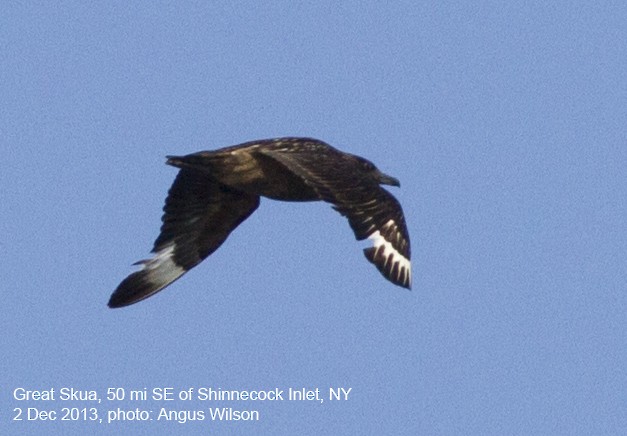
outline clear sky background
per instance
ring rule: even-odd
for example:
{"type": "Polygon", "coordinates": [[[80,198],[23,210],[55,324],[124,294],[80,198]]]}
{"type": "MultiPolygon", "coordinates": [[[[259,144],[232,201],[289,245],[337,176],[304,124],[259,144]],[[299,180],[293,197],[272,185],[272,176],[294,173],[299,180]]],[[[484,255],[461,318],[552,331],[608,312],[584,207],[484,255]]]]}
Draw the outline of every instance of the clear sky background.
{"type": "Polygon", "coordinates": [[[1,158],[0,258],[2,265],[1,434],[7,434],[479,434],[624,434],[627,424],[627,176],[627,7],[621,2],[265,2],[118,2],[4,2],[0,14],[0,128],[1,158]],[[389,188],[403,205],[412,241],[413,291],[389,284],[364,257],[345,219],[323,203],[292,204],[266,200],[214,255],[163,292],[139,304],[115,311],[107,308],[108,297],[136,261],[147,257],[159,230],[162,204],[176,173],[163,157],[285,135],[312,136],[373,161],[381,170],[401,179],[401,188],[389,188]],[[319,388],[324,402],[129,401],[129,391],[161,387],[230,389],[319,388]],[[206,421],[182,423],[158,421],[121,423],[14,421],[14,408],[60,411],[65,407],[96,407],[104,421],[111,410],[202,410],[206,421]],[[17,401],[12,394],[15,388],[96,390],[102,402],[17,401]],[[259,422],[214,422],[207,418],[210,406],[260,411],[259,422]],[[328,401],[329,387],[353,388],[347,401],[328,401]],[[107,388],[124,388],[125,401],[106,401],[107,388]]]}

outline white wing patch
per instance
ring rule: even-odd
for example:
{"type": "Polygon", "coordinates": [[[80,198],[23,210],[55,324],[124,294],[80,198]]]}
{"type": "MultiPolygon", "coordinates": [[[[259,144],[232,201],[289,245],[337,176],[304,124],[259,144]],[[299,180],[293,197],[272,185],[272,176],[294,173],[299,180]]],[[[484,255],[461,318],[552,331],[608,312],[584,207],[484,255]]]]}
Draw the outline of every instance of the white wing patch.
{"type": "Polygon", "coordinates": [[[143,271],[148,282],[149,282],[159,289],[174,281],[187,271],[173,261],[173,254],[176,246],[175,243],[171,243],[158,251],[150,260],[144,260],[139,262],[142,266],[140,271],[143,271]]]}
{"type": "MultiPolygon", "coordinates": [[[[411,287],[411,265],[410,260],[403,255],[394,247],[390,241],[386,240],[379,230],[377,230],[367,237],[373,241],[373,247],[365,250],[366,257],[373,263],[374,263],[381,272],[392,281],[402,286],[409,288],[411,287]]],[[[390,220],[383,228],[384,229],[395,225],[394,221],[390,220]]]]}

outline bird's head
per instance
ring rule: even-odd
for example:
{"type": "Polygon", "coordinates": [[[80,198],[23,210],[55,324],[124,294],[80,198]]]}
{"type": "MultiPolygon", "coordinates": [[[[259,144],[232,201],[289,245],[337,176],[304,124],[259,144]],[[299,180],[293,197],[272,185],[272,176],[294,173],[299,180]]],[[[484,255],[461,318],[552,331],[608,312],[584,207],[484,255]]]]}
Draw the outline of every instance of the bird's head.
{"type": "Polygon", "coordinates": [[[400,187],[400,183],[398,179],[394,177],[388,175],[382,172],[371,162],[365,159],[358,157],[360,161],[362,166],[370,175],[377,183],[382,184],[400,187]]]}
{"type": "Polygon", "coordinates": [[[378,170],[376,170],[378,174],[377,175],[379,183],[393,186],[400,187],[400,182],[398,179],[388,175],[378,170]]]}

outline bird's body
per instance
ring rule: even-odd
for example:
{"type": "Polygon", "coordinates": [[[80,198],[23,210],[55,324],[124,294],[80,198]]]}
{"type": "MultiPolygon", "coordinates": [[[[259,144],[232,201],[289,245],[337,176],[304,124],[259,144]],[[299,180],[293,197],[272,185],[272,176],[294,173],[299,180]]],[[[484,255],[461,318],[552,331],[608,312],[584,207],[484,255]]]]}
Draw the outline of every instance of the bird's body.
{"type": "Polygon", "coordinates": [[[135,303],[152,295],[167,286],[216,250],[234,229],[258,208],[260,196],[283,201],[323,201],[331,203],[335,209],[348,218],[357,239],[372,238],[374,246],[364,250],[366,256],[392,283],[409,288],[411,283],[410,244],[402,210],[398,201],[378,184],[400,185],[397,180],[380,172],[372,163],[360,157],[342,152],[321,141],[308,138],[280,138],[250,142],[213,151],[205,151],[179,157],[169,156],[166,163],[181,168],[166,198],[161,232],[154,245],[154,257],[141,262],[142,268],[128,276],[116,289],[109,302],[109,307],[120,307],[135,303]]]}
{"type": "Polygon", "coordinates": [[[315,190],[308,186],[302,178],[289,171],[285,171],[284,166],[275,159],[271,157],[271,153],[281,153],[280,143],[268,144],[260,151],[261,144],[257,141],[212,151],[205,151],[181,157],[169,156],[167,163],[182,169],[189,168],[206,173],[210,178],[223,185],[239,191],[283,201],[315,201],[319,200],[315,190]]]}

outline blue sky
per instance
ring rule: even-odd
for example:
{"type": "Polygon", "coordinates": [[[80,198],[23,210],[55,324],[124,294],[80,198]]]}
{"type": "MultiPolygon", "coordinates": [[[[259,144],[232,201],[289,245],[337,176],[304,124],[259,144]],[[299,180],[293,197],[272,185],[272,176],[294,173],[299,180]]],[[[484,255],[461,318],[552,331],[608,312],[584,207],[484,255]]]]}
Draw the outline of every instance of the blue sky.
{"type": "Polygon", "coordinates": [[[3,434],[445,434],[617,434],[627,429],[627,247],[625,166],[627,162],[627,8],[619,2],[393,2],[135,2],[27,2],[5,4],[0,15],[0,126],[2,149],[0,235],[4,304],[0,398],[3,434]],[[107,308],[108,297],[136,261],[147,257],[159,230],[162,204],[177,171],[165,165],[164,157],[284,135],[312,136],[373,161],[381,170],[400,179],[402,188],[389,188],[403,205],[412,241],[413,291],[392,286],[366,261],[345,219],[323,203],[293,204],[266,200],[214,255],[163,292],[139,304],[115,311],[107,308]],[[15,408],[60,411],[65,407],[95,407],[105,421],[109,410],[202,410],[218,406],[260,411],[259,422],[120,422],[15,421],[15,408]],[[108,389],[148,390],[168,387],[177,393],[192,388],[252,390],[318,388],[326,399],[330,387],[352,388],[348,401],[219,402],[106,400],[108,389]],[[102,402],[16,400],[15,388],[95,390],[102,402]]]}

